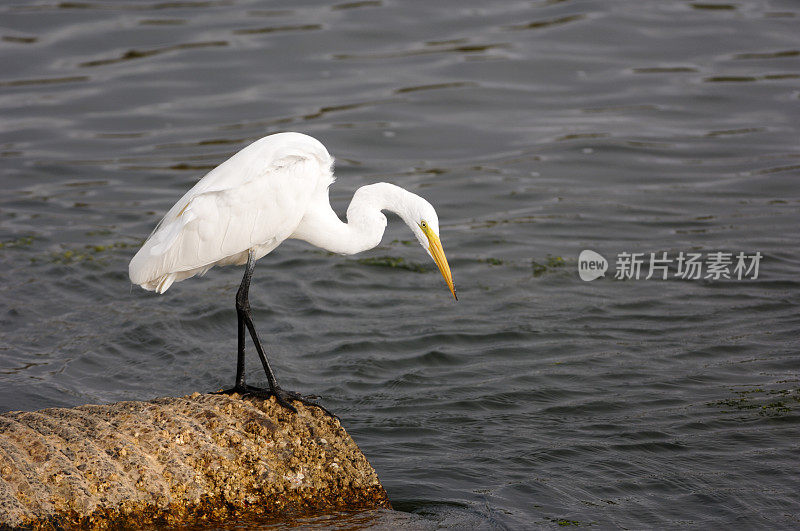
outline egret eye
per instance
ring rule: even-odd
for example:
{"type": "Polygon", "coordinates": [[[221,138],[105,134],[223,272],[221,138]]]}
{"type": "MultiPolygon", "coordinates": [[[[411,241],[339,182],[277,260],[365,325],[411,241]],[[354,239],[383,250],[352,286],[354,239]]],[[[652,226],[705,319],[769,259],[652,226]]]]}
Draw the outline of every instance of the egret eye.
{"type": "Polygon", "coordinates": [[[426,221],[422,220],[424,221],[421,221],[420,225],[422,228],[426,228],[427,226],[427,225],[426,221]]]}

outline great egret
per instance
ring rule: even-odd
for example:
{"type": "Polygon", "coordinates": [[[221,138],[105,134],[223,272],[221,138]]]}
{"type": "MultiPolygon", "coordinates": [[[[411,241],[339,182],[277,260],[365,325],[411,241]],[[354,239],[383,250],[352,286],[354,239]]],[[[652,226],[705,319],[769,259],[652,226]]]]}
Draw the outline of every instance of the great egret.
{"type": "Polygon", "coordinates": [[[147,290],[163,293],[174,283],[205,272],[216,265],[247,265],[235,300],[238,319],[238,354],[235,386],[227,391],[248,394],[273,395],[280,404],[292,410],[291,400],[308,401],[299,394],[281,389],[277,383],[253,324],[248,296],[255,261],[272,251],[283,241],[290,238],[303,240],[334,253],[353,254],[373,248],[380,243],[387,223],[383,210],[396,213],[409,226],[419,242],[438,266],[453,296],[457,300],[450,269],[440,241],[438,216],[428,201],[395,185],[380,183],[363,186],[356,191],[347,210],[347,223],[343,223],[329,205],[328,188],[334,182],[333,159],[319,140],[300,133],[288,132],[267,136],[249,145],[208,173],[171,208],[130,262],[129,273],[131,281],[147,290]],[[269,382],[269,391],[245,384],[245,327],[249,331],[269,382]]]}

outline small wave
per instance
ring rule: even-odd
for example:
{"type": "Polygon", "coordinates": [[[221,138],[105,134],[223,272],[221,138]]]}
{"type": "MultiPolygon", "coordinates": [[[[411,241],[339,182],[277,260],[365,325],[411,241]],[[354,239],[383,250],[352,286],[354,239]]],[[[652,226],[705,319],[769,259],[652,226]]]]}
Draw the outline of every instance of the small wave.
{"type": "Polygon", "coordinates": [[[228,46],[228,41],[210,41],[208,42],[203,42],[185,43],[159,48],[147,50],[139,50],[133,49],[129,50],[120,56],[113,58],[95,60],[82,62],[77,66],[86,67],[94,67],[101,66],[150,57],[176,51],[191,49],[228,46]]]}

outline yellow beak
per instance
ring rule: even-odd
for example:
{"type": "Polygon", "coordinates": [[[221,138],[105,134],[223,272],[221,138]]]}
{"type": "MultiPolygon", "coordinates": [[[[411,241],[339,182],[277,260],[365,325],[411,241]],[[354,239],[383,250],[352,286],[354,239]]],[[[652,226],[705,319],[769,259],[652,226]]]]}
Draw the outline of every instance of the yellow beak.
{"type": "Polygon", "coordinates": [[[428,249],[431,254],[455,300],[458,300],[449,265],[443,250],[441,242],[438,236],[427,226],[424,227],[420,226],[427,237],[429,242],[429,247],[428,249]]]}

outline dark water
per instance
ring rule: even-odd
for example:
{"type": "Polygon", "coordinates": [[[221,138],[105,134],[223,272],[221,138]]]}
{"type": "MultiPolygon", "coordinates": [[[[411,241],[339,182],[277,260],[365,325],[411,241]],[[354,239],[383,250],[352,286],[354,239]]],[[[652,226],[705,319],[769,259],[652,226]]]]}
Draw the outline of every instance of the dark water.
{"type": "Polygon", "coordinates": [[[183,394],[229,386],[234,376],[235,324],[233,297],[242,269],[217,269],[156,296],[128,284],[127,262],[162,214],[205,172],[251,141],[271,132],[294,130],[315,135],[337,156],[336,209],[343,213],[355,187],[387,180],[426,196],[438,208],[444,243],[462,299],[453,305],[441,278],[403,224],[393,219],[380,248],[356,257],[329,256],[301,242],[288,242],[258,264],[250,298],[283,386],[319,396],[338,414],[378,471],[398,512],[329,517],[297,524],[339,528],[508,528],[576,526],[635,527],[800,527],[800,341],[800,231],[800,7],[793,1],[687,2],[404,2],[381,0],[346,2],[49,2],[7,1],[0,9],[0,179],[0,410],[22,410],[183,394]],[[678,280],[674,263],[667,280],[613,279],[619,253],[714,253],[762,253],[758,278],[678,280]],[[578,278],[578,253],[594,249],[612,262],[609,275],[589,283],[578,278]]]}

